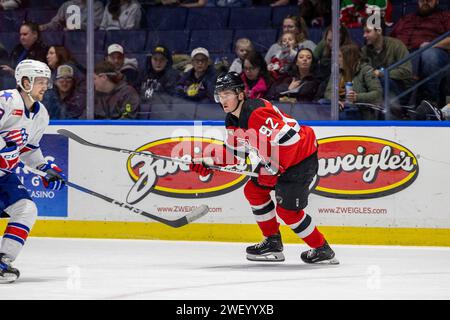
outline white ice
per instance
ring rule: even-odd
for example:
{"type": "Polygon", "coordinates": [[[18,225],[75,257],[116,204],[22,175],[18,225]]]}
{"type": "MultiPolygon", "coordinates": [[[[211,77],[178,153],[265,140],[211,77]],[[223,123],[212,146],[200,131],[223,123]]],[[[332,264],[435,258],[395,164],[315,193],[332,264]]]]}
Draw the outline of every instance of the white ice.
{"type": "Polygon", "coordinates": [[[269,300],[284,299],[288,300],[317,299],[450,299],[450,248],[366,246],[333,245],[340,262],[340,266],[306,265],[299,260],[300,252],[306,249],[305,245],[285,244],[286,261],[282,263],[260,263],[250,262],[245,259],[245,247],[249,244],[235,243],[133,240],[55,239],[48,238],[29,238],[28,243],[14,265],[21,271],[21,278],[14,284],[0,284],[0,300],[9,299],[170,299],[179,300],[216,299],[223,300],[234,299],[269,300]]]}

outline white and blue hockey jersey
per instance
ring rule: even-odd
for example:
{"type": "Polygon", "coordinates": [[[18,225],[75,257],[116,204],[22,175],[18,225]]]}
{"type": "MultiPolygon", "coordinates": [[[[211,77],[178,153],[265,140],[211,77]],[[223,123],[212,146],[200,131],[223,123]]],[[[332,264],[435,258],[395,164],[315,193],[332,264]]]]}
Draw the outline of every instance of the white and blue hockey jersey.
{"type": "MultiPolygon", "coordinates": [[[[20,157],[21,161],[30,167],[36,168],[39,165],[46,162],[39,147],[40,141],[49,122],[49,116],[47,111],[43,104],[36,101],[32,113],[26,107],[20,93],[16,89],[0,91],[0,149],[4,148],[7,142],[14,142],[20,150],[20,157]]],[[[0,170],[0,177],[6,173],[0,170]]]]}

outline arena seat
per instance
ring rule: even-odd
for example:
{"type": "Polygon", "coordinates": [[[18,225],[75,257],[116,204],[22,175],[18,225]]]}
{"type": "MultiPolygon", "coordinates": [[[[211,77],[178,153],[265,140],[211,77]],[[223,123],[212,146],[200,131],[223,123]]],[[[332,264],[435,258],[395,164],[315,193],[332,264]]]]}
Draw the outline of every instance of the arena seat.
{"type": "Polygon", "coordinates": [[[184,30],[186,21],[188,9],[186,8],[169,8],[162,6],[164,7],[148,7],[145,15],[147,23],[147,28],[151,30],[184,30]]]}
{"type": "Polygon", "coordinates": [[[231,51],[233,36],[233,30],[193,30],[191,34],[190,42],[189,47],[189,52],[198,47],[202,47],[207,48],[210,53],[226,53],[231,51]]]}
{"type": "Polygon", "coordinates": [[[147,35],[147,40],[145,48],[145,52],[150,53],[154,46],[158,45],[158,44],[166,46],[171,52],[179,53],[183,53],[188,50],[189,38],[189,30],[172,30],[170,31],[149,31],[147,35]]]}
{"type": "Polygon", "coordinates": [[[228,24],[229,12],[230,12],[228,8],[216,7],[206,7],[202,8],[191,8],[188,12],[187,20],[186,25],[186,29],[192,30],[205,29],[226,29],[228,24]]]}
{"type": "Polygon", "coordinates": [[[272,44],[277,41],[277,29],[258,29],[254,30],[250,29],[239,29],[235,31],[233,42],[233,51],[237,39],[245,37],[251,40],[256,50],[260,52],[264,52],[268,50],[272,44]]]}
{"type": "Polygon", "coordinates": [[[111,44],[116,43],[121,45],[124,49],[125,53],[140,53],[144,51],[146,43],[147,31],[143,30],[118,30],[116,31],[110,31],[106,32],[106,43],[105,50],[111,44]]]}
{"type": "Polygon", "coordinates": [[[260,6],[262,7],[251,7],[237,8],[233,8],[230,13],[229,26],[227,26],[231,29],[262,29],[271,27],[271,7],[260,6]]]}

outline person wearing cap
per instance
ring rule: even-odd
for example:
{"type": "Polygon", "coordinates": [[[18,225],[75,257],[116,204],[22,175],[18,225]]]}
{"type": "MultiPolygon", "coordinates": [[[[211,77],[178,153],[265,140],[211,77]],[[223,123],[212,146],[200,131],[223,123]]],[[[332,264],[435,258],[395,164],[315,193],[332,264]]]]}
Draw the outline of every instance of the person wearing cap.
{"type": "Polygon", "coordinates": [[[94,118],[97,119],[110,119],[114,120],[131,119],[136,119],[140,108],[140,101],[139,96],[135,89],[124,81],[124,76],[115,69],[114,65],[107,61],[103,61],[95,66],[94,71],[94,84],[96,92],[95,95],[94,118]]]}
{"type": "Polygon", "coordinates": [[[217,76],[213,66],[210,65],[210,56],[207,49],[200,47],[195,49],[191,52],[191,56],[193,68],[182,75],[176,86],[176,95],[184,99],[199,102],[214,102],[214,86],[217,76]]]}
{"type": "Polygon", "coordinates": [[[47,91],[44,97],[44,102],[49,113],[50,119],[81,119],[85,118],[86,102],[86,98],[77,88],[77,82],[75,78],[75,72],[73,67],[67,64],[63,64],[57,67],[56,78],[53,88],[48,90],[47,91]]]}
{"type": "Polygon", "coordinates": [[[125,58],[124,48],[119,44],[115,44],[108,45],[106,60],[114,65],[116,71],[121,72],[125,77],[125,81],[127,82],[135,88],[139,88],[140,85],[139,80],[138,61],[134,58],[125,58]]]}
{"type": "Polygon", "coordinates": [[[172,67],[173,62],[172,57],[168,49],[161,45],[156,45],[151,52],[149,66],[146,74],[141,83],[141,101],[146,102],[159,103],[168,102],[175,91],[176,82],[179,77],[179,73],[174,69],[172,67]]]}

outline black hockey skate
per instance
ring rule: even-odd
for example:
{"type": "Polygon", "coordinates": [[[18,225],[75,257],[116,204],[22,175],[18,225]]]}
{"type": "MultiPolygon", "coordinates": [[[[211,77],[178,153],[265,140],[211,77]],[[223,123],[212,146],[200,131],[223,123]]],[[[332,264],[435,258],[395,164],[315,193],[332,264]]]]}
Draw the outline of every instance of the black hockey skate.
{"type": "Polygon", "coordinates": [[[309,250],[302,253],[301,254],[301,258],[305,263],[312,264],[319,264],[317,263],[326,264],[339,264],[339,261],[335,258],[335,254],[334,252],[330,247],[326,241],[325,244],[322,246],[318,248],[314,248],[309,250]]]}
{"type": "Polygon", "coordinates": [[[16,269],[11,266],[11,260],[4,255],[5,254],[0,254],[0,283],[11,283],[15,281],[19,278],[20,274],[19,270],[16,269]]]}
{"type": "Polygon", "coordinates": [[[278,233],[265,238],[264,240],[257,244],[252,246],[247,247],[246,251],[247,253],[247,259],[251,261],[261,261],[280,262],[285,260],[284,254],[282,253],[283,249],[283,246],[280,233],[278,233]]]}

